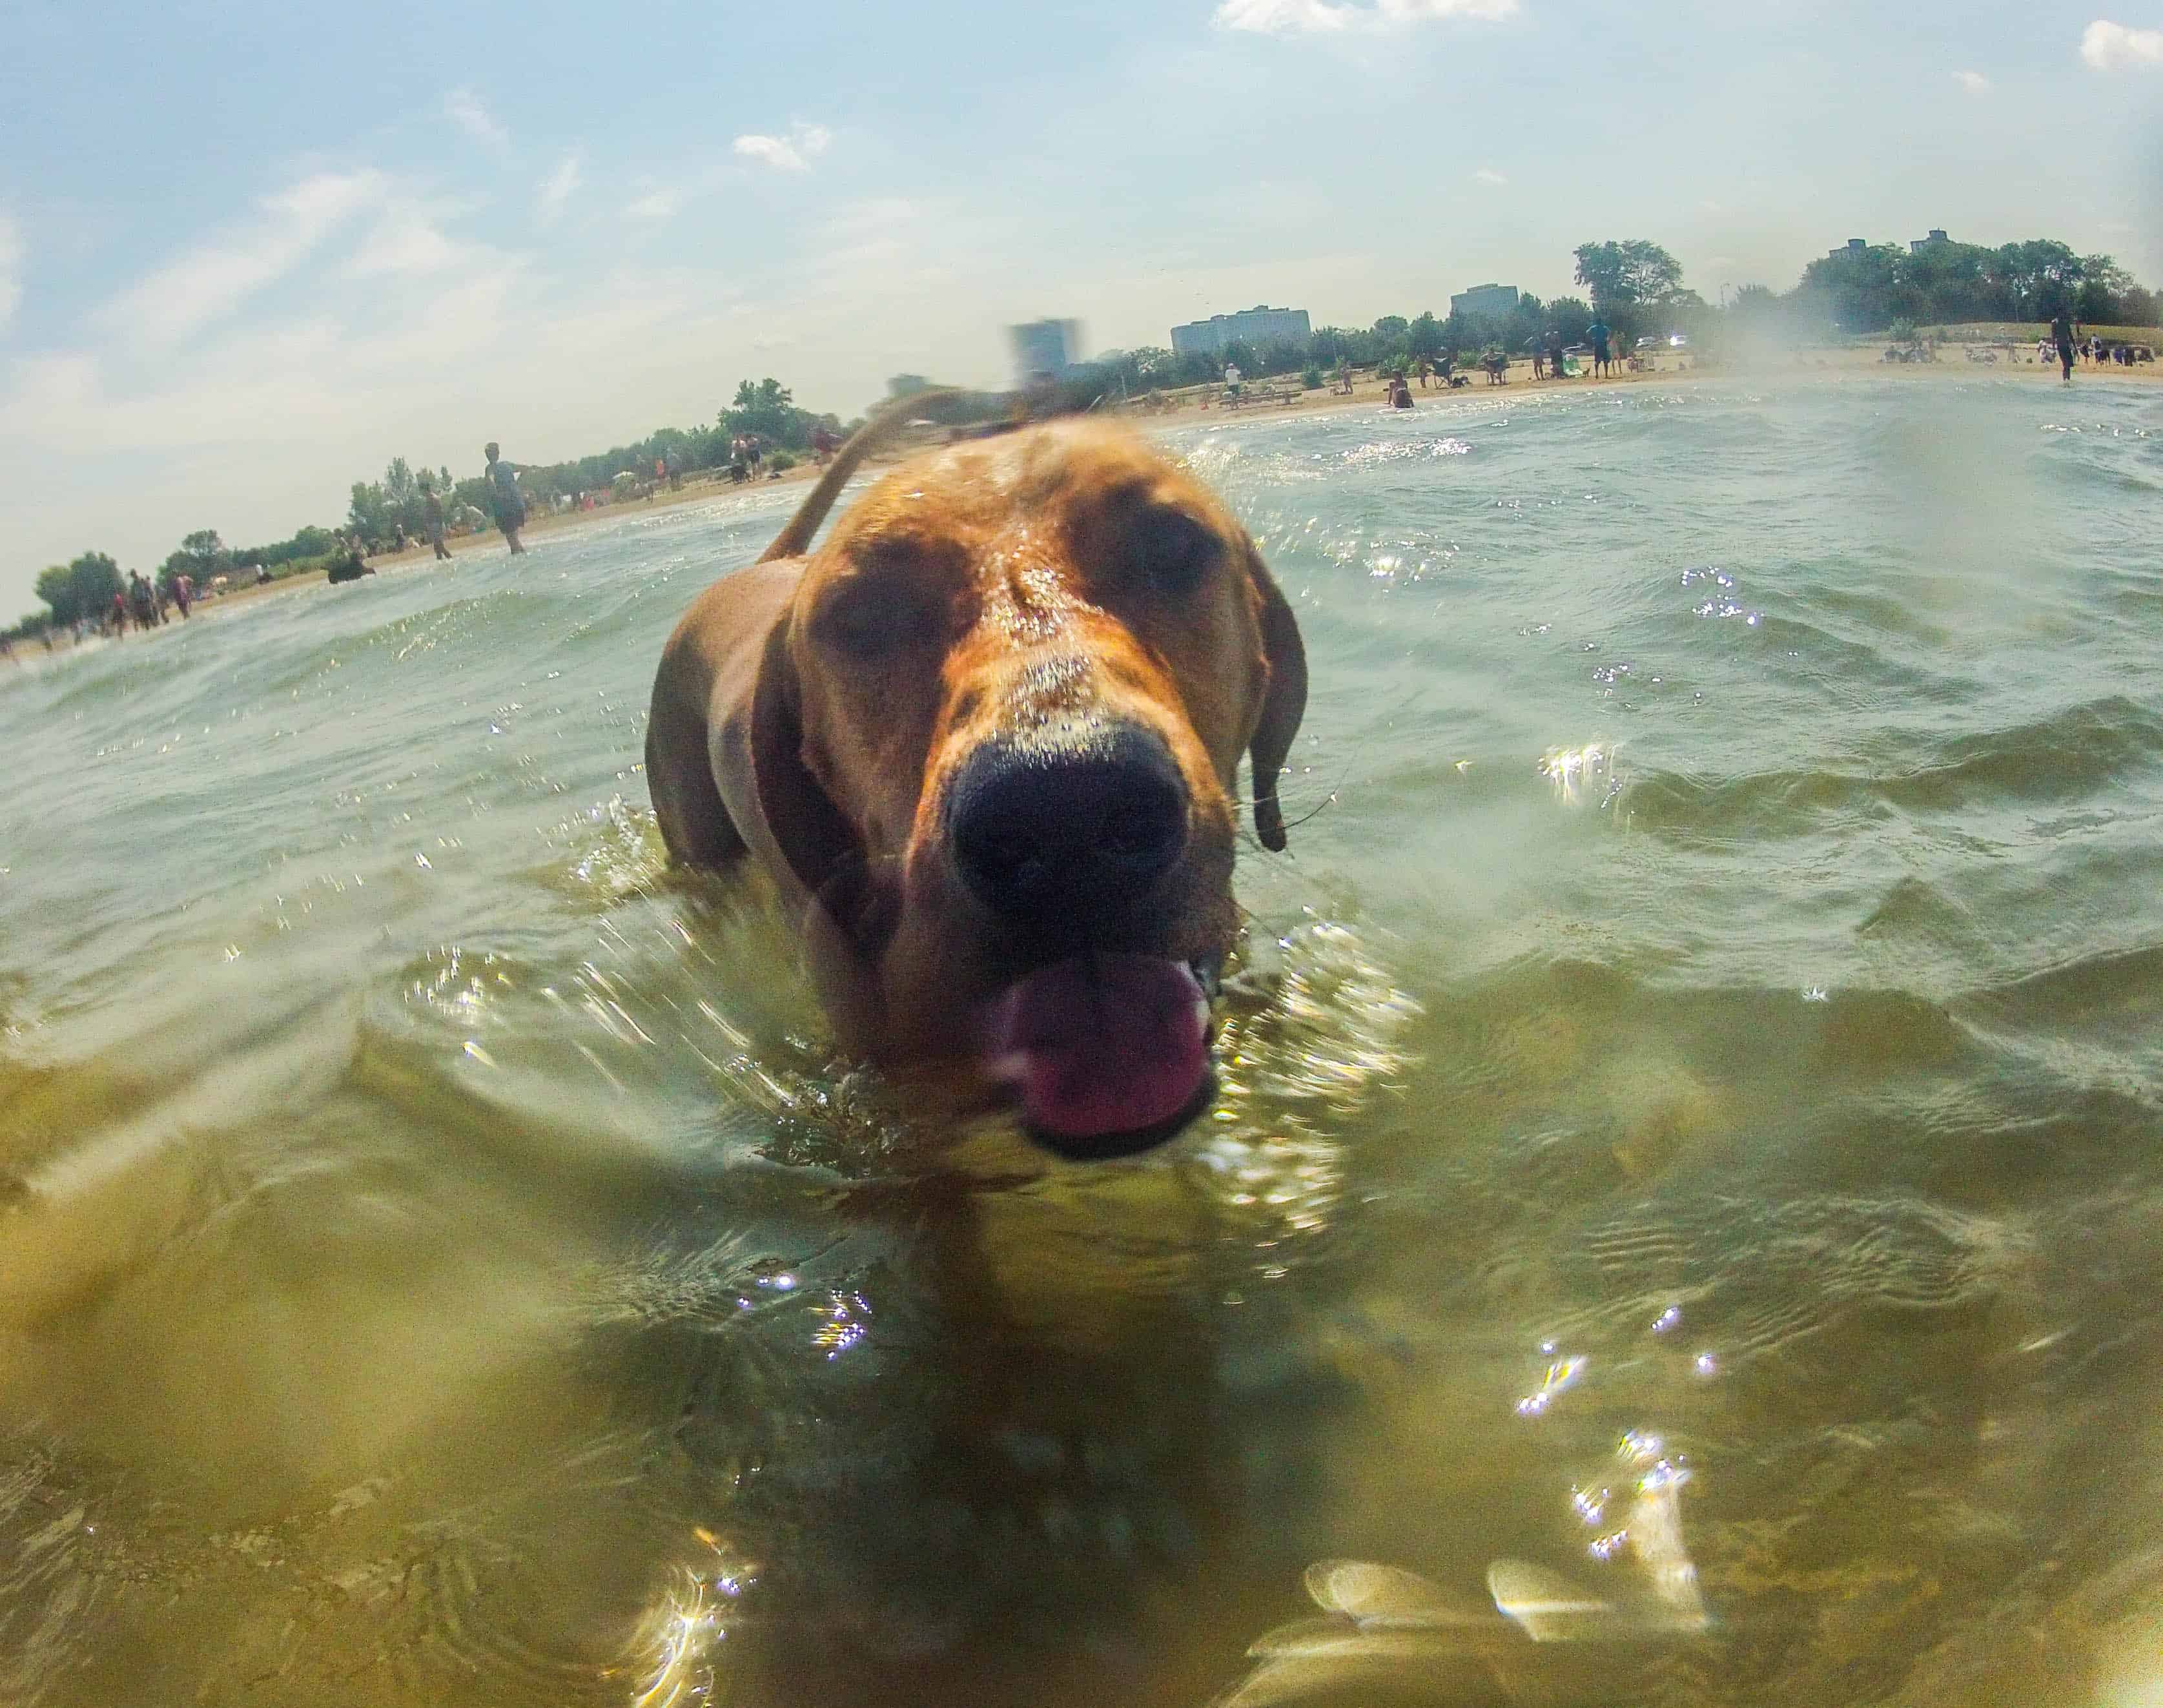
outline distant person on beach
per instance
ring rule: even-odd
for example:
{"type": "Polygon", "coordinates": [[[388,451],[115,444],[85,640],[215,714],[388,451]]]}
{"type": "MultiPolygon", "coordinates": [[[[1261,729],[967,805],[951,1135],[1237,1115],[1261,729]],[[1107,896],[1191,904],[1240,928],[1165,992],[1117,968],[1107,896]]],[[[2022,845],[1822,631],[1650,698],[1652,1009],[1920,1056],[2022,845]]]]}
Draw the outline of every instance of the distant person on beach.
{"type": "Polygon", "coordinates": [[[1595,316],[1595,321],[1587,327],[1584,336],[1592,350],[1595,377],[1604,377],[1610,372],[1612,366],[1610,343],[1611,330],[1602,319],[1595,316]]]}
{"type": "Polygon", "coordinates": [[[1349,358],[1340,357],[1337,369],[1337,388],[1341,394],[1349,396],[1354,392],[1354,382],[1351,365],[1349,358]]]}
{"type": "Polygon", "coordinates": [[[432,481],[424,476],[419,483],[422,498],[424,527],[433,549],[434,558],[438,561],[448,559],[452,555],[447,545],[445,517],[440,497],[434,490],[432,481]]]}
{"type": "Polygon", "coordinates": [[[1547,335],[1547,354],[1550,378],[1559,380],[1566,377],[1563,342],[1558,328],[1550,328],[1547,335]]]}
{"type": "Polygon", "coordinates": [[[1539,380],[1547,378],[1545,350],[1543,342],[1537,336],[1528,341],[1527,348],[1530,351],[1533,380],[1539,380]]]}
{"type": "Polygon", "coordinates": [[[184,621],[190,618],[191,605],[194,601],[194,587],[191,577],[185,574],[175,576],[172,584],[173,600],[184,621]]]}
{"type": "Polygon", "coordinates": [[[484,448],[485,473],[495,521],[504,536],[511,555],[523,554],[524,548],[518,535],[527,520],[525,501],[516,483],[517,468],[500,458],[499,444],[490,441],[484,448]]]}
{"type": "Polygon", "coordinates": [[[2061,307],[2050,322],[2050,337],[2055,343],[2061,369],[2061,379],[2069,382],[2073,367],[2077,328],[2068,312],[2061,307]]]}
{"type": "Polygon", "coordinates": [[[1240,396],[1243,376],[1241,371],[1235,364],[1228,362],[1223,369],[1223,381],[1228,395],[1234,398],[1240,396]]]}
{"type": "Polygon", "coordinates": [[[1393,409],[1409,410],[1416,406],[1409,385],[1402,373],[1391,377],[1388,391],[1388,400],[1393,409]]]}

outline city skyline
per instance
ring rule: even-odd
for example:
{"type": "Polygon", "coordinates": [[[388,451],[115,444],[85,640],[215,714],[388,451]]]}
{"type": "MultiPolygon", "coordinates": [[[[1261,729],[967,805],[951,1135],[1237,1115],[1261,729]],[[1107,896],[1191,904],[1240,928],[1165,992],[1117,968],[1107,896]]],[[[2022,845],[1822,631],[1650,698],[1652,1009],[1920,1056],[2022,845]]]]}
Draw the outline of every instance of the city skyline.
{"type": "Polygon", "coordinates": [[[757,15],[728,21],[664,0],[641,19],[667,51],[593,50],[594,21],[549,1],[516,18],[463,3],[321,19],[244,0],[211,32],[170,11],[126,3],[94,31],[58,7],[29,8],[17,43],[22,92],[0,118],[0,422],[22,493],[0,579],[0,621],[31,608],[37,569],[92,546],[147,567],[198,526],[253,542],[342,512],[346,486],[397,455],[469,473],[491,436],[514,458],[543,462],[713,417],[741,378],[774,375],[810,407],[854,415],[900,369],[977,385],[1008,378],[1003,328],[1047,305],[1082,316],[1098,348],[1159,343],[1168,327],[1260,301],[1306,304],[1316,326],[1435,312],[1468,280],[1510,280],[1544,297],[1569,290],[1576,243],[1639,235],[1668,247],[1708,300],[1726,283],[1791,287],[1806,262],[1855,232],[1906,244],[1929,222],[1976,243],[2054,235],[2163,284],[2163,236],[2129,215],[2154,196],[2163,41],[2157,18],[2049,3],[1986,24],[1950,0],[1924,0],[1893,38],[1858,3],[1744,15],[1673,0],[1625,20],[1585,2],[1193,0],[1170,12],[1125,1],[1017,21],[976,0],[908,14],[839,4],[803,23],[757,15]]]}

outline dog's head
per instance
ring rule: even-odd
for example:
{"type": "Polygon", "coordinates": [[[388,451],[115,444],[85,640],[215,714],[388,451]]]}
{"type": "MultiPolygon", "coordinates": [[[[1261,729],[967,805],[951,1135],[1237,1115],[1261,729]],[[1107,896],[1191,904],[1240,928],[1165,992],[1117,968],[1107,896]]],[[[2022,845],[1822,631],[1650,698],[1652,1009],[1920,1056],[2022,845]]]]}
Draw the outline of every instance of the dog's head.
{"type": "Polygon", "coordinates": [[[846,1042],[892,1066],[955,1064],[1014,1098],[1032,1134],[1067,1156],[1125,1155],[1176,1132],[1210,1096],[1207,993],[1238,929],[1232,890],[1238,763],[1251,752],[1255,830],[1265,847],[1286,846],[1275,783],[1304,709],[1307,667],[1294,617],[1246,535],[1213,495],[1129,434],[1100,422],[1068,421],[951,447],[902,465],[853,506],[807,564],[795,597],[767,641],[754,700],[753,735],[761,805],[785,860],[813,898],[814,968],[846,1042]]]}

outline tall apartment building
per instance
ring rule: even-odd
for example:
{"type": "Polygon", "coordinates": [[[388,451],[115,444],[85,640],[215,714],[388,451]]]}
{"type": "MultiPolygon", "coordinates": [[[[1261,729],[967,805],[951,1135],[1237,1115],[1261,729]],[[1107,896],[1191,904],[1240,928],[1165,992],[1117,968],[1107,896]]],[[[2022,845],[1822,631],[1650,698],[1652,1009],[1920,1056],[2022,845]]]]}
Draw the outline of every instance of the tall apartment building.
{"type": "Polygon", "coordinates": [[[1061,379],[1079,359],[1081,337],[1080,322],[1071,319],[1043,319],[1008,327],[1018,385],[1025,386],[1040,375],[1061,379]]]}
{"type": "Polygon", "coordinates": [[[1470,317],[1506,317],[1516,308],[1521,294],[1517,286],[1488,282],[1452,295],[1450,301],[1452,314],[1470,317]]]}
{"type": "Polygon", "coordinates": [[[1259,306],[1233,313],[1214,315],[1207,319],[1171,327],[1172,348],[1176,354],[1220,354],[1235,339],[1254,348],[1286,342],[1304,345],[1312,336],[1308,311],[1259,306]]]}

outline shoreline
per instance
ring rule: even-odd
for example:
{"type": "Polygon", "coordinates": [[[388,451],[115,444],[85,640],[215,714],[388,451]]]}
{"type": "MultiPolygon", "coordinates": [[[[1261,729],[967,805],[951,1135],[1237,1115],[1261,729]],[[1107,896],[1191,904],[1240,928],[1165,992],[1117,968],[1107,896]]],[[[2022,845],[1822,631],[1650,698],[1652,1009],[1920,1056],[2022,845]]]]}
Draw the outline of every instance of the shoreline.
{"type": "MultiPolygon", "coordinates": [[[[2031,362],[1972,362],[1962,354],[1933,363],[1888,364],[1872,348],[1799,352],[1790,362],[1698,366],[1684,353],[1668,366],[1600,378],[1532,380],[1529,360],[1512,359],[1505,385],[1489,385],[1482,371],[1474,369],[1469,385],[1454,390],[1412,387],[1415,408],[1512,395],[1567,393],[1689,380],[1872,375],[1918,379],[2018,377],[2061,384],[2055,364],[2047,368],[2031,362]]],[[[1183,399],[1181,405],[1152,412],[1131,404],[1113,413],[1142,432],[1198,425],[1238,424],[1386,408],[1385,386],[1372,375],[1358,379],[1349,396],[1323,389],[1302,392],[1296,402],[1248,405],[1232,409],[1199,406],[1197,394],[1215,395],[1214,386],[1165,394],[1183,399]]],[[[728,481],[689,478],[681,491],[657,495],[653,500],[537,518],[524,532],[527,539],[605,521],[626,512],[648,513],[738,492],[728,481]]],[[[2139,368],[2075,369],[2074,387],[2083,380],[2163,383],[2163,362],[2139,368]]],[[[777,479],[746,484],[742,493],[809,482],[822,471],[807,461],[777,479]]],[[[503,550],[500,534],[486,530],[448,542],[455,557],[462,549],[503,550]]],[[[406,567],[432,561],[426,542],[400,553],[370,559],[371,565],[406,567]]],[[[915,453],[906,447],[892,457],[875,458],[868,466],[873,469],[915,453]]],[[[292,579],[321,583],[319,574],[292,579]]],[[[1945,345],[1946,352],[1971,347],[1945,345]]],[[[2003,346],[1972,346],[2000,351],[2003,346]]]]}
{"type": "MultiPolygon", "coordinates": [[[[1700,366],[1684,352],[1669,365],[1605,377],[1532,380],[1528,360],[1512,359],[1505,385],[1493,385],[1476,367],[1467,387],[1413,389],[1414,411],[1387,412],[1415,415],[1424,406],[1511,396],[1572,393],[1689,380],[1882,377],[1914,380],[2009,378],[2062,385],[2055,364],[2041,364],[2016,345],[2014,360],[2005,360],[2003,344],[1946,344],[1934,363],[1886,363],[1876,348],[1795,352],[1789,360],[1700,366]],[[1969,349],[1992,351],[1996,361],[1970,360],[1969,349]]],[[[1301,391],[1292,402],[1256,402],[1227,410],[1218,404],[1214,385],[1164,393],[1171,406],[1154,411],[1131,404],[1113,412],[1143,432],[1173,427],[1262,422],[1358,411],[1387,411],[1386,389],[1379,378],[1357,378],[1349,396],[1325,389],[1301,391]]],[[[725,478],[687,477],[682,488],[644,500],[532,517],[523,533],[530,540],[621,519],[626,513],[647,514],[773,488],[809,485],[823,471],[808,459],[779,476],[737,486],[725,478]]],[[[265,598],[328,585],[325,572],[313,571],[234,589],[196,605],[194,617],[209,620],[254,607],[265,598]]],[[[2072,390],[2085,383],[2163,384],[2163,362],[2130,367],[2075,365],[2072,390]]],[[[426,542],[369,559],[371,568],[406,570],[438,562],[426,542]]],[[[447,540],[453,561],[468,553],[505,551],[500,534],[490,528],[447,540]]],[[[39,642],[18,641],[13,662],[24,664],[45,652],[39,642]]],[[[914,453],[907,447],[893,457],[873,459],[872,469],[914,453]]],[[[55,655],[76,647],[71,641],[55,648],[55,655]]],[[[1249,381],[1257,389],[1280,382],[1249,381]]]]}

